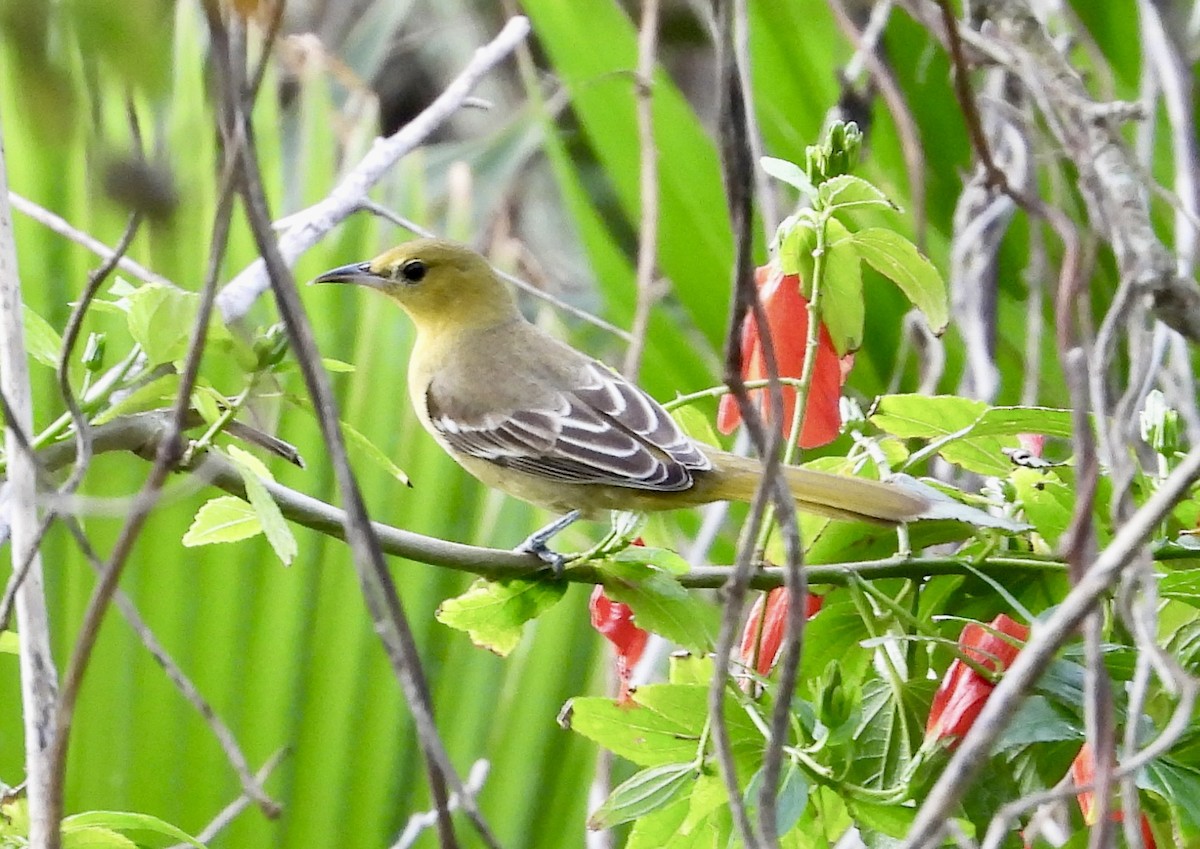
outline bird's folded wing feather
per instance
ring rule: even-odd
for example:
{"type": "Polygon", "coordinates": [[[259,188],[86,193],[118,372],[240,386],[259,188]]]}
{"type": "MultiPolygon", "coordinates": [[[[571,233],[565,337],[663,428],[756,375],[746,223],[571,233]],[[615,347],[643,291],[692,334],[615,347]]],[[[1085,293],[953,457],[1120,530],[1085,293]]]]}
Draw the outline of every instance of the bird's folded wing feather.
{"type": "Polygon", "coordinates": [[[430,422],[448,444],[460,452],[534,475],[567,483],[602,484],[663,491],[687,490],[693,483],[693,472],[712,468],[709,460],[681,430],[667,412],[640,389],[595,362],[585,367],[576,383],[544,398],[531,408],[467,415],[455,411],[453,398],[439,397],[436,387],[431,386],[427,398],[430,422]]]}

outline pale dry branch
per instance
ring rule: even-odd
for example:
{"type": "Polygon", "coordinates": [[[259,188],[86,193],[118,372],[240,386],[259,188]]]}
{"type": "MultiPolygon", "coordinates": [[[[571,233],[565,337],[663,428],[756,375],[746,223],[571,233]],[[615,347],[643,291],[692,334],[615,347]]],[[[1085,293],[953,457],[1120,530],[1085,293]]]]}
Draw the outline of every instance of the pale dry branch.
{"type": "MultiPolygon", "coordinates": [[[[289,217],[290,226],[278,236],[278,250],[285,265],[290,268],[301,255],[362,206],[372,188],[401,158],[419,145],[456,111],[462,106],[479,81],[514,50],[528,35],[531,26],[525,17],[512,17],[491,43],[478,49],[466,67],[426,109],[392,136],[378,139],[361,161],[321,201],[305,210],[289,217]]],[[[261,258],[241,272],[221,290],[216,303],[226,323],[234,323],[247,313],[253,302],[271,286],[265,263],[261,258]]]]}

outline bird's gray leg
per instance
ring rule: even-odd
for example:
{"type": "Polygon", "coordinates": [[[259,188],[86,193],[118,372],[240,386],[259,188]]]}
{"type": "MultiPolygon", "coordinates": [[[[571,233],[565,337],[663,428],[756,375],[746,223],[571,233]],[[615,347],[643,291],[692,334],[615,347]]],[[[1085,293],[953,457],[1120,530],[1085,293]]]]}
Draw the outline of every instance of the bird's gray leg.
{"type": "Polygon", "coordinates": [[[562,555],[550,549],[547,544],[550,539],[579,519],[581,514],[579,510],[572,510],[531,534],[520,544],[514,550],[518,552],[533,554],[551,566],[553,572],[556,576],[561,575],[567,559],[562,555]]]}

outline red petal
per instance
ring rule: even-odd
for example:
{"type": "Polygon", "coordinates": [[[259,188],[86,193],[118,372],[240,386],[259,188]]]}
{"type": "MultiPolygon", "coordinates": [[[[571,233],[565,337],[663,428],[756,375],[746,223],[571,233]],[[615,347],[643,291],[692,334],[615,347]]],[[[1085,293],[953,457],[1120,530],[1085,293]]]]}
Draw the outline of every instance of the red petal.
{"type": "MultiPolygon", "coordinates": [[[[952,745],[971,728],[995,685],[961,660],[956,658],[952,663],[935,694],[927,722],[926,739],[956,738],[952,745]]],[[[969,623],[960,634],[959,644],[965,653],[978,663],[995,672],[1001,672],[1011,664],[1020,649],[977,623],[969,623]]],[[[1001,613],[990,624],[991,628],[1022,642],[1028,638],[1028,628],[1001,613]]]]}
{"type": "MultiPolygon", "coordinates": [[[[1078,786],[1092,783],[1095,778],[1095,758],[1093,749],[1089,742],[1085,742],[1070,767],[1070,772],[1073,783],[1078,786]]],[[[1084,821],[1089,826],[1095,824],[1096,819],[1095,790],[1087,790],[1077,794],[1077,798],[1084,821]]],[[[1140,824],[1144,849],[1156,849],[1155,839],[1147,817],[1142,813],[1140,824]]],[[[1110,815],[1113,822],[1120,822],[1124,820],[1123,812],[1115,809],[1110,815]]]]}
{"type": "MultiPolygon", "coordinates": [[[[758,596],[747,620],[742,636],[739,658],[743,665],[748,667],[753,663],[756,671],[761,675],[767,675],[777,661],[786,630],[787,612],[790,591],[783,587],[778,587],[758,596]]],[[[805,605],[805,618],[811,618],[821,609],[823,596],[806,594],[805,605]]]]}

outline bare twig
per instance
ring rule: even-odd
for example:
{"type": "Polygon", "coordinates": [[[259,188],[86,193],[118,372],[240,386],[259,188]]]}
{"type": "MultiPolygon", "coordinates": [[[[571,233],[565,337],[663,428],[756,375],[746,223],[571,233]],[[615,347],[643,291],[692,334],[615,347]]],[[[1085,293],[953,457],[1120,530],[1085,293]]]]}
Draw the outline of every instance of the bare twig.
{"type": "MultiPolygon", "coordinates": [[[[360,207],[371,189],[397,161],[420,144],[462,105],[478,81],[502,61],[529,33],[529,23],[524,17],[513,17],[492,42],[478,49],[464,71],[419,115],[387,139],[379,139],[364,157],[323,200],[306,210],[291,217],[292,224],[278,239],[278,250],[286,267],[292,266],[302,253],[313,246],[336,226],[360,207]]],[[[239,320],[270,284],[264,262],[260,259],[239,274],[223,288],[218,298],[218,306],[227,324],[239,320]]]]}
{"type": "MultiPolygon", "coordinates": [[[[195,837],[198,842],[206,844],[216,838],[242,812],[247,808],[252,800],[249,794],[244,791],[241,795],[219,812],[195,837]]],[[[253,776],[255,782],[261,787],[289,753],[286,747],[273,753],[253,776]]],[[[189,849],[187,844],[171,846],[170,849],[189,849]]]]}
{"type": "Polygon", "coordinates": [[[626,377],[635,380],[639,371],[652,309],[663,293],[663,288],[655,278],[658,248],[659,209],[658,156],[654,132],[653,93],[659,9],[659,0],[643,0],[638,40],[638,58],[635,83],[636,110],[640,156],[640,224],[636,270],[637,296],[630,341],[622,370],[626,377]]]}
{"type": "MultiPolygon", "coordinates": [[[[435,810],[412,815],[391,849],[410,849],[422,832],[436,823],[438,814],[435,810]]],[[[482,790],[490,768],[488,761],[481,759],[475,762],[470,769],[461,791],[457,791],[451,795],[448,803],[451,810],[456,810],[463,805],[458,792],[468,794],[472,797],[477,796],[482,790]]]]}
{"type": "Polygon", "coordinates": [[[28,570],[15,595],[16,618],[21,636],[18,649],[25,748],[26,784],[30,817],[29,844],[40,849],[56,849],[60,844],[59,819],[54,800],[54,770],[51,752],[54,741],[54,715],[57,687],[55,665],[51,649],[41,561],[34,539],[37,531],[36,464],[33,455],[22,449],[15,431],[32,432],[33,414],[23,329],[23,307],[12,222],[2,135],[0,135],[0,390],[11,403],[14,420],[6,428],[6,453],[9,459],[7,520],[11,530],[11,556],[14,573],[28,560],[28,570]]]}
{"type": "MultiPolygon", "coordinates": [[[[118,252],[88,234],[74,227],[64,219],[50,211],[10,190],[7,194],[12,207],[56,233],[82,246],[105,261],[109,261],[118,256],[118,252]]],[[[118,268],[133,277],[146,283],[177,288],[170,280],[144,267],[128,257],[121,256],[118,262],[118,268]]]]}

